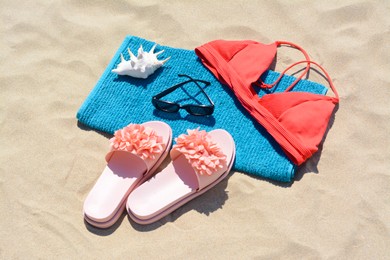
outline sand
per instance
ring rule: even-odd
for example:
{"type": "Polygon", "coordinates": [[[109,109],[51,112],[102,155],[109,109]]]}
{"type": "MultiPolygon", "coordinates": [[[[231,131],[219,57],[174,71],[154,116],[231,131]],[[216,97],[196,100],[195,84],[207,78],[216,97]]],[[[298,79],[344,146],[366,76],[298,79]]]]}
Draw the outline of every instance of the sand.
{"type": "MultiPolygon", "coordinates": [[[[390,4],[386,1],[203,1],[64,1],[26,1],[15,0],[0,2],[0,90],[1,149],[0,161],[0,259],[42,258],[47,259],[110,259],[114,258],[141,259],[251,259],[255,258],[298,259],[390,259],[390,108],[389,104],[390,94],[390,4]],[[208,41],[218,39],[250,39],[268,43],[277,40],[288,40],[303,46],[315,60],[326,67],[339,91],[341,99],[334,121],[319,152],[300,168],[293,183],[285,184],[252,177],[244,173],[234,172],[214,189],[189,203],[155,224],[143,226],[134,223],[125,215],[110,229],[100,230],[85,224],[82,215],[83,201],[105,166],[104,156],[108,147],[108,137],[78,125],[75,114],[97,81],[124,38],[128,33],[174,47],[192,49],[208,41]]],[[[301,57],[297,52],[284,48],[278,51],[277,72],[301,57]]],[[[311,72],[310,79],[325,84],[322,78],[311,72]]]]}

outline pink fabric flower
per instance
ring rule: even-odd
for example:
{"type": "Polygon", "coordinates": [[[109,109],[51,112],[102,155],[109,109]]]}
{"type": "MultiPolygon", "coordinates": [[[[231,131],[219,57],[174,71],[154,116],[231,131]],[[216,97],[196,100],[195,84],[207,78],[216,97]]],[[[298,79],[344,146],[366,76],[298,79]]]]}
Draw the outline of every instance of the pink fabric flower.
{"type": "Polygon", "coordinates": [[[188,135],[184,134],[175,139],[176,143],[172,148],[182,153],[186,158],[195,170],[195,171],[201,175],[205,174],[210,175],[223,167],[226,163],[226,156],[222,152],[220,148],[211,140],[211,136],[204,130],[199,131],[199,128],[192,130],[188,130],[188,135]]]}
{"type": "Polygon", "coordinates": [[[165,146],[163,142],[163,138],[157,135],[155,131],[152,128],[137,124],[130,124],[122,129],[118,130],[114,133],[114,137],[110,139],[111,150],[115,150],[124,151],[130,152],[139,156],[143,159],[155,159],[155,155],[160,154],[164,150],[165,146]]]}

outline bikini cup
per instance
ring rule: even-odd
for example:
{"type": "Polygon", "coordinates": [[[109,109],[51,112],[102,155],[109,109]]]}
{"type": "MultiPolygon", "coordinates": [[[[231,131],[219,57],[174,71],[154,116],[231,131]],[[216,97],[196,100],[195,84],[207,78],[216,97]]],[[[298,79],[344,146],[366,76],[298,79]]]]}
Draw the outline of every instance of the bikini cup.
{"type": "Polygon", "coordinates": [[[329,75],[322,66],[310,60],[308,54],[299,46],[289,42],[280,41],[267,45],[253,41],[231,41],[217,40],[203,45],[195,49],[196,53],[206,67],[223,83],[230,87],[240,102],[253,118],[265,128],[280,145],[291,161],[299,166],[314,154],[323,138],[330,118],[336,105],[339,101],[338,94],[329,75]],[[257,83],[260,77],[270,66],[276,55],[276,48],[284,45],[288,45],[301,51],[304,55],[306,60],[294,63],[282,72],[278,79],[272,84],[257,83]],[[289,92],[308,72],[312,64],[319,67],[325,75],[336,97],[332,97],[304,92],[289,92]],[[254,89],[253,84],[265,88],[272,88],[278,83],[286,72],[293,67],[306,62],[306,67],[302,74],[287,88],[285,92],[268,94],[260,98],[254,89]]]}

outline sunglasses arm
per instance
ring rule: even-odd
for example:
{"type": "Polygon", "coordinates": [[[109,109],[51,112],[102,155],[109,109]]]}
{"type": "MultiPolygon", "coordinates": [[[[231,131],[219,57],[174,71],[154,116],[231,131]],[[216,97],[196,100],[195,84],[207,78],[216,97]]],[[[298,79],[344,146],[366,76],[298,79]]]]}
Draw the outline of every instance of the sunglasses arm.
{"type": "Polygon", "coordinates": [[[208,86],[211,84],[210,82],[196,79],[194,79],[191,77],[187,75],[181,74],[177,75],[180,77],[187,77],[189,80],[180,83],[169,88],[154,96],[153,99],[160,99],[165,96],[176,90],[178,88],[188,83],[193,82],[195,83],[207,98],[211,105],[214,106],[214,103],[204,90],[198,83],[199,82],[201,82],[208,86]]]}
{"type": "Polygon", "coordinates": [[[169,94],[174,91],[181,86],[191,82],[194,80],[187,80],[189,81],[182,82],[167,89],[158,94],[153,97],[155,99],[159,99],[169,94]]]}
{"type": "Polygon", "coordinates": [[[197,85],[207,98],[211,105],[214,106],[214,104],[210,97],[207,94],[201,86],[197,83],[198,81],[203,83],[207,86],[211,85],[210,84],[210,82],[199,80],[193,80],[196,85],[197,85]]]}

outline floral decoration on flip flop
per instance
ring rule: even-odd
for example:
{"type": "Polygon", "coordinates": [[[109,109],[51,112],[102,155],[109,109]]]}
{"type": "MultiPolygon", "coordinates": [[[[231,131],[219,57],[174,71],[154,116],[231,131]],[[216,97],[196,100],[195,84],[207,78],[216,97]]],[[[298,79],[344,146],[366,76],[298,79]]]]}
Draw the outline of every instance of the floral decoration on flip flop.
{"type": "Polygon", "coordinates": [[[202,175],[210,175],[218,170],[223,168],[226,163],[226,156],[222,152],[215,142],[213,142],[211,136],[204,130],[199,131],[199,128],[192,130],[187,130],[188,135],[182,134],[177,138],[175,139],[176,143],[172,149],[176,150],[184,155],[196,172],[202,175]]]}
{"type": "Polygon", "coordinates": [[[162,137],[157,135],[155,131],[152,128],[137,124],[131,124],[119,130],[114,133],[114,137],[110,139],[111,150],[125,151],[130,152],[137,155],[143,159],[155,159],[155,156],[161,153],[165,148],[165,144],[162,137]]]}

